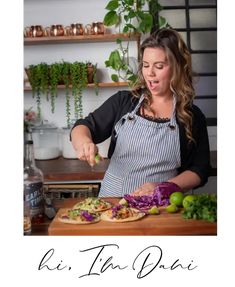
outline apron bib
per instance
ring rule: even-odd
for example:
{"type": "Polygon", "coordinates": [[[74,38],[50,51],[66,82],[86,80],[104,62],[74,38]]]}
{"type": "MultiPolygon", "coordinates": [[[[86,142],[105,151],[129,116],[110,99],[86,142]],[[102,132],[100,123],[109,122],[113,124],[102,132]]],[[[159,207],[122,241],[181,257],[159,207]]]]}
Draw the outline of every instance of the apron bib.
{"type": "Polygon", "coordinates": [[[115,128],[117,140],[115,149],[101,185],[99,197],[121,197],[132,192],[141,185],[147,182],[163,182],[177,175],[177,169],[181,163],[180,154],[179,131],[175,116],[175,97],[174,102],[173,114],[169,122],[161,123],[150,121],[136,114],[144,99],[144,95],[142,95],[137,105],[133,111],[125,115],[116,123],[115,128]]]}

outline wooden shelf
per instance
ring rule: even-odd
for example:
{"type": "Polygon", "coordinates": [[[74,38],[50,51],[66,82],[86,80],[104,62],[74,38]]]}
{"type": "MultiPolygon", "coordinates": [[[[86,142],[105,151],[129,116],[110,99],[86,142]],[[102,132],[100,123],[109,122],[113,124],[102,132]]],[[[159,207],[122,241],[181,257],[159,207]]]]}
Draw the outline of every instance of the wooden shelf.
{"type": "Polygon", "coordinates": [[[126,34],[121,33],[123,34],[113,34],[93,35],[69,36],[60,36],[40,37],[32,37],[24,38],[24,45],[32,45],[47,44],[51,44],[72,43],[77,43],[82,42],[86,43],[93,42],[113,42],[117,40],[118,38],[126,41],[130,40],[139,42],[140,40],[140,34],[138,33],[126,34]]]}
{"type": "MultiPolygon", "coordinates": [[[[128,82],[105,82],[101,83],[98,83],[98,87],[121,87],[128,86],[128,82]]],[[[24,91],[32,91],[32,90],[31,86],[24,86],[24,91]]],[[[60,90],[65,89],[65,85],[58,85],[58,89],[60,90]]],[[[94,88],[95,86],[95,84],[89,84],[88,83],[87,88],[94,88]]],[[[30,83],[26,81],[25,84],[29,84],[30,83]]],[[[70,87],[71,89],[71,86],[70,87]]]]}

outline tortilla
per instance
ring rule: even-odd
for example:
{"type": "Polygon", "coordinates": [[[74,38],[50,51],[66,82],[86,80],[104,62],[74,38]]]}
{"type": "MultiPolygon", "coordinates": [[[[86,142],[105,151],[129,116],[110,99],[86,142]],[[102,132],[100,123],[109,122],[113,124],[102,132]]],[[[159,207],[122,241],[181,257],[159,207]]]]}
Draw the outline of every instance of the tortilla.
{"type": "Polygon", "coordinates": [[[138,209],[127,207],[126,207],[123,206],[116,211],[115,212],[115,207],[102,213],[101,216],[101,220],[112,222],[116,222],[117,223],[122,222],[126,222],[135,221],[140,219],[145,216],[145,213],[138,210],[138,209]]]}
{"type": "Polygon", "coordinates": [[[103,200],[104,199],[93,197],[89,197],[84,200],[80,202],[79,202],[73,206],[73,209],[77,209],[84,210],[91,212],[100,212],[105,211],[111,208],[112,206],[112,204],[103,200]]]}
{"type": "Polygon", "coordinates": [[[61,214],[58,218],[59,221],[63,223],[74,224],[90,224],[95,223],[100,221],[100,217],[98,214],[92,213],[87,212],[89,211],[84,211],[77,209],[68,209],[66,213],[61,214]]]}

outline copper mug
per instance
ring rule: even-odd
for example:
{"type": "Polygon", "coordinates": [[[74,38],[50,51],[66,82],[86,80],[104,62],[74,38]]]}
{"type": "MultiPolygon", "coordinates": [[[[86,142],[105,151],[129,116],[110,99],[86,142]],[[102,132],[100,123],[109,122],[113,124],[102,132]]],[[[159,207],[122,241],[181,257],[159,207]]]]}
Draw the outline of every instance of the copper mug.
{"type": "Polygon", "coordinates": [[[26,27],[25,26],[24,32],[24,36],[27,37],[43,37],[45,34],[45,32],[42,26],[40,25],[34,25],[26,27]]]}
{"type": "Polygon", "coordinates": [[[100,34],[104,34],[104,26],[103,22],[94,22],[91,24],[87,24],[86,27],[86,33],[89,34],[95,35],[100,34]]]}
{"type": "Polygon", "coordinates": [[[53,25],[52,25],[49,27],[44,28],[46,29],[46,32],[48,36],[64,36],[66,34],[65,29],[63,26],[64,25],[59,24],[53,25]]]}
{"type": "Polygon", "coordinates": [[[75,23],[71,24],[72,25],[66,27],[66,34],[69,35],[74,35],[72,36],[79,35],[83,35],[84,33],[84,29],[83,24],[79,23],[75,23]]]}

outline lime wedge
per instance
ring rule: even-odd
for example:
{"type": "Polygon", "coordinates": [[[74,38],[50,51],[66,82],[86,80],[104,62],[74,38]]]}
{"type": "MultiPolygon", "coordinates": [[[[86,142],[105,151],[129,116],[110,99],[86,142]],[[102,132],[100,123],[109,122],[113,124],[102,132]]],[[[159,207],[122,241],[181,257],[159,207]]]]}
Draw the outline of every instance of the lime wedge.
{"type": "Polygon", "coordinates": [[[124,206],[128,206],[128,201],[124,198],[122,198],[119,202],[119,204],[124,206]]]}
{"type": "Polygon", "coordinates": [[[157,206],[155,206],[151,207],[148,211],[148,213],[153,215],[158,214],[159,214],[159,208],[158,210],[157,206]]]}
{"type": "Polygon", "coordinates": [[[174,213],[178,212],[179,208],[176,206],[178,205],[172,204],[170,206],[169,204],[166,208],[166,211],[169,213],[174,213]]]}

